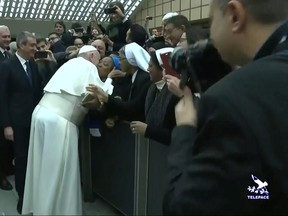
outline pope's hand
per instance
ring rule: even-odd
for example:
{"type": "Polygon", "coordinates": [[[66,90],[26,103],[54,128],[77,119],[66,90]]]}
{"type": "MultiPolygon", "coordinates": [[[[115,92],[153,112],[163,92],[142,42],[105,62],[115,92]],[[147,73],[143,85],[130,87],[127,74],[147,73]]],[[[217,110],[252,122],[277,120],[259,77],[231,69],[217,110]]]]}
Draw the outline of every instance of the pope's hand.
{"type": "Polygon", "coordinates": [[[182,98],[178,103],[175,108],[175,114],[177,126],[186,125],[190,125],[196,127],[197,125],[197,112],[195,106],[194,107],[193,97],[190,89],[186,86],[183,92],[184,94],[182,98]]]}

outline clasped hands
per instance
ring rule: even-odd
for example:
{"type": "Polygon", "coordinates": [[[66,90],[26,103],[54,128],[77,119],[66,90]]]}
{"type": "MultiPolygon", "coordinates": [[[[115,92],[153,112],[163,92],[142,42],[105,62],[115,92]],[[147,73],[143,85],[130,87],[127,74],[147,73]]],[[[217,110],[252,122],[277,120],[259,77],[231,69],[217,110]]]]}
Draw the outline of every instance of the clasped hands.
{"type": "Polygon", "coordinates": [[[103,108],[104,103],[107,103],[108,101],[109,95],[101,88],[95,85],[91,84],[89,84],[89,85],[86,89],[93,97],[93,99],[89,101],[82,104],[85,107],[92,110],[98,109],[96,110],[101,110],[102,106],[103,108]]]}

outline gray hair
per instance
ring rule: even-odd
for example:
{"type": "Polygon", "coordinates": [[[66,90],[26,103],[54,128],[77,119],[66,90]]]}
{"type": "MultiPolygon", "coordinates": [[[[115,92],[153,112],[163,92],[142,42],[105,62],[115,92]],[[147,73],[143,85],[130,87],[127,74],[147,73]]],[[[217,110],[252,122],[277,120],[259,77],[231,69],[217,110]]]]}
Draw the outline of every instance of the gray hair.
{"type": "Polygon", "coordinates": [[[20,45],[24,44],[25,45],[27,44],[28,40],[28,38],[32,38],[36,39],[36,37],[31,33],[27,31],[24,31],[19,34],[18,35],[16,39],[17,47],[18,48],[20,48],[20,45]]]}
{"type": "Polygon", "coordinates": [[[2,30],[6,30],[10,31],[8,27],[4,25],[0,25],[0,32],[2,30]]]}

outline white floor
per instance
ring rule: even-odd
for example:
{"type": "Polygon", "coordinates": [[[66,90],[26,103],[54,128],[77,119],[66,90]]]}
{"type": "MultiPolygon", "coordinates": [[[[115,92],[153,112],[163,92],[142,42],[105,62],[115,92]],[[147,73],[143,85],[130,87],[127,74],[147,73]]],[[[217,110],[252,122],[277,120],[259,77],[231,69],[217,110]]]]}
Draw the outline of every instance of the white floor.
{"type": "MultiPolygon", "coordinates": [[[[13,191],[5,191],[0,189],[0,216],[3,215],[19,215],[16,209],[18,198],[18,196],[14,188],[13,191]]],[[[83,206],[85,215],[120,215],[120,214],[102,200],[98,198],[95,202],[91,203],[84,203],[83,206]]],[[[14,176],[10,176],[8,179],[9,181],[13,186],[15,189],[14,184],[15,186],[14,180],[14,176]]]]}

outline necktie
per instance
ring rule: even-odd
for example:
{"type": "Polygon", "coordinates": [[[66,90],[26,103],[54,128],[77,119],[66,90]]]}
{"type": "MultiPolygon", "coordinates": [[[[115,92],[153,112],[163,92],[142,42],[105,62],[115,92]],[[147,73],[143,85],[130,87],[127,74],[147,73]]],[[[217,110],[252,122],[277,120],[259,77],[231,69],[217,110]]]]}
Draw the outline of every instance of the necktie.
{"type": "Polygon", "coordinates": [[[32,87],[32,71],[30,65],[28,61],[27,60],[25,64],[26,66],[26,71],[29,82],[32,87]]]}
{"type": "Polygon", "coordinates": [[[5,52],[4,50],[3,54],[5,59],[9,59],[9,57],[6,50],[5,52]]]}

